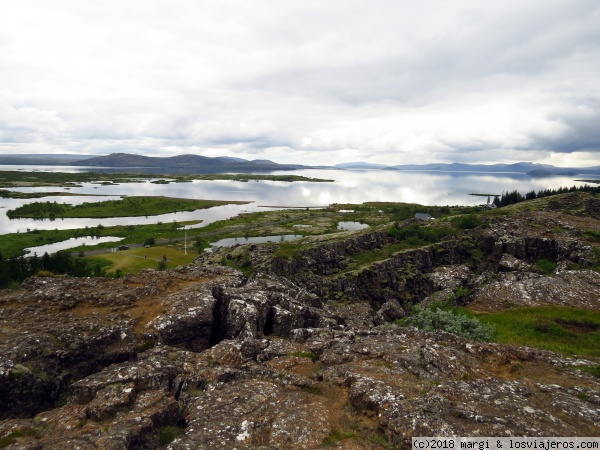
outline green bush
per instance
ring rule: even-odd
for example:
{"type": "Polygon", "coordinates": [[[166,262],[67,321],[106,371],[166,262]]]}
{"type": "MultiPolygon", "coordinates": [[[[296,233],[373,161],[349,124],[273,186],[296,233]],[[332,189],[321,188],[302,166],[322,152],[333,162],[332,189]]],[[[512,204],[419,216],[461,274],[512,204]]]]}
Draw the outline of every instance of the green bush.
{"type": "Polygon", "coordinates": [[[415,306],[412,315],[405,320],[405,325],[412,326],[427,331],[436,331],[441,330],[476,341],[490,341],[493,333],[493,328],[480,322],[475,318],[471,318],[464,315],[441,309],[425,309],[419,306],[415,306]]]}
{"type": "Polygon", "coordinates": [[[551,275],[557,267],[557,263],[553,261],[546,259],[540,259],[536,260],[536,265],[543,273],[547,275],[551,275]]]}
{"type": "Polygon", "coordinates": [[[175,440],[176,438],[184,433],[184,428],[175,426],[165,426],[158,428],[157,433],[159,438],[159,442],[161,446],[167,445],[175,440]]]}
{"type": "Polygon", "coordinates": [[[465,215],[457,217],[452,220],[455,226],[463,230],[470,229],[480,226],[481,222],[480,218],[476,215],[472,214],[467,214],[469,215],[465,215]]]}
{"type": "Polygon", "coordinates": [[[444,237],[451,233],[452,231],[446,228],[431,226],[424,227],[418,224],[413,224],[408,226],[397,228],[397,226],[392,227],[388,232],[388,235],[404,241],[411,245],[426,245],[429,243],[435,243],[440,241],[444,237]]]}
{"type": "Polygon", "coordinates": [[[207,241],[199,237],[196,237],[194,241],[193,245],[196,250],[198,254],[202,254],[204,250],[205,249],[210,247],[210,243],[207,241]]]}

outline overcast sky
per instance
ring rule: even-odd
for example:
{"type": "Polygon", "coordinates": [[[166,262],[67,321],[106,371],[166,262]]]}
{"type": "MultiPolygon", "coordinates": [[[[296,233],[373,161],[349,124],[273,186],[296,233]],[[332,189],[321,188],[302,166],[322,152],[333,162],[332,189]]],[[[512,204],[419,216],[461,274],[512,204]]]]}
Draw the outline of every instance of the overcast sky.
{"type": "Polygon", "coordinates": [[[486,163],[528,161],[565,166],[600,166],[600,2],[596,0],[506,0],[494,2],[478,0],[367,0],[261,0],[251,1],[159,0],[3,0],[0,4],[0,153],[71,153],[104,154],[123,152],[166,156],[188,153],[272,160],[283,163],[322,164],[355,161],[389,164],[444,162],[486,163]]]}

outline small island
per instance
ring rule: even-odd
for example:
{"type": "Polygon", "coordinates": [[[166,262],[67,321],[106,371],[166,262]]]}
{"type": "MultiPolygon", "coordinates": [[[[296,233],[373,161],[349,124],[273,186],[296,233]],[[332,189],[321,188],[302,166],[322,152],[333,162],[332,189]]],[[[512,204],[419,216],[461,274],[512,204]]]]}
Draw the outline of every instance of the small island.
{"type": "Polygon", "coordinates": [[[70,173],[62,172],[35,172],[13,171],[0,171],[0,188],[53,186],[62,187],[80,187],[80,183],[97,183],[103,185],[127,183],[144,183],[148,181],[159,184],[190,182],[196,180],[265,181],[288,182],[331,182],[335,180],[308,177],[288,174],[283,175],[263,174],[187,174],[179,175],[140,173],[119,173],[85,172],[70,173]]]}
{"type": "Polygon", "coordinates": [[[245,204],[249,202],[236,201],[202,200],[177,198],[136,196],[122,199],[90,203],[86,202],[78,205],[74,205],[52,202],[35,202],[23,205],[17,208],[7,211],[7,216],[12,219],[19,218],[47,219],[68,218],[97,218],[151,216],[172,213],[180,211],[191,211],[229,204],[245,204]]]}

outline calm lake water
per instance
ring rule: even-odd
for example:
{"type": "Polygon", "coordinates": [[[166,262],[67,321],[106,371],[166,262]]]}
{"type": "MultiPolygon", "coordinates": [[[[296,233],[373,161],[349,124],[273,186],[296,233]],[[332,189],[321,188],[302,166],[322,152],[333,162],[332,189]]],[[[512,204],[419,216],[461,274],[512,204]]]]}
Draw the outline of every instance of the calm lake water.
{"type": "MultiPolygon", "coordinates": [[[[11,190],[26,192],[60,192],[92,195],[91,197],[57,196],[26,200],[0,199],[0,234],[25,232],[29,229],[65,229],[115,225],[165,223],[175,221],[202,220],[201,227],[218,220],[233,217],[242,212],[264,211],[272,207],[324,207],[334,203],[361,203],[370,201],[391,202],[408,202],[426,205],[473,205],[485,203],[487,198],[467,195],[471,193],[500,194],[504,192],[516,190],[524,194],[528,191],[586,184],[565,176],[533,178],[524,174],[456,172],[394,171],[364,170],[300,170],[291,172],[274,172],[274,174],[292,174],[336,180],[331,183],[255,181],[246,182],[226,181],[196,181],[188,183],[153,184],[148,181],[110,186],[88,183],[76,188],[16,188],[11,190]],[[157,216],[98,219],[59,219],[55,220],[7,219],[6,211],[26,203],[41,201],[75,204],[113,199],[127,195],[150,195],[202,199],[248,201],[246,205],[228,205],[190,212],[181,212],[157,216]]],[[[46,171],[89,171],[89,168],[82,169],[71,167],[66,168],[55,166],[42,168],[46,171]]],[[[22,166],[0,166],[0,170],[26,169],[22,166]]]]}
{"type": "Polygon", "coordinates": [[[87,236],[85,237],[72,238],[61,242],[28,248],[26,249],[31,255],[36,254],[40,256],[47,252],[49,254],[55,253],[59,251],[85,245],[94,245],[106,242],[119,242],[124,238],[118,237],[112,237],[108,236],[102,237],[87,236]]]}
{"type": "Polygon", "coordinates": [[[344,222],[339,222],[337,227],[339,230],[350,231],[356,231],[368,228],[368,226],[369,225],[358,222],[352,221],[342,221],[344,222]]]}
{"type": "Polygon", "coordinates": [[[210,243],[211,247],[232,247],[239,244],[241,245],[245,244],[264,243],[272,242],[275,243],[295,240],[304,237],[303,235],[298,235],[293,234],[293,235],[262,236],[254,237],[250,237],[228,238],[222,239],[215,242],[210,243]]]}

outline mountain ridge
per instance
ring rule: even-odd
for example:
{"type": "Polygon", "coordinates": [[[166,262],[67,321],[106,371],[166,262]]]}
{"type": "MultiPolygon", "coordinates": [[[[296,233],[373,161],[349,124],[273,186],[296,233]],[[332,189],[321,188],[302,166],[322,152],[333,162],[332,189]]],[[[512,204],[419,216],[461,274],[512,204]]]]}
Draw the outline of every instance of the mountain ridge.
{"type": "Polygon", "coordinates": [[[308,166],[289,164],[280,164],[267,160],[255,160],[251,161],[240,158],[220,157],[209,157],[191,154],[180,155],[169,157],[154,157],[122,153],[116,153],[105,156],[100,156],[78,161],[72,163],[72,165],[83,166],[106,167],[116,168],[120,167],[143,168],[167,168],[204,170],[208,172],[229,172],[233,171],[244,172],[267,170],[293,170],[312,167],[308,166]]]}
{"type": "Polygon", "coordinates": [[[0,155],[0,165],[65,165],[91,167],[153,169],[175,169],[179,171],[192,170],[212,173],[225,172],[251,172],[281,170],[317,169],[352,170],[420,171],[472,172],[525,174],[534,177],[562,175],[566,176],[587,175],[600,175],[600,166],[582,168],[564,167],[528,162],[484,164],[443,163],[387,165],[364,162],[355,162],[339,163],[331,166],[319,165],[281,164],[271,160],[263,159],[248,160],[242,158],[225,156],[211,157],[193,154],[186,154],[166,157],[141,155],[128,153],[114,153],[100,156],[67,154],[14,154],[0,155]]]}

